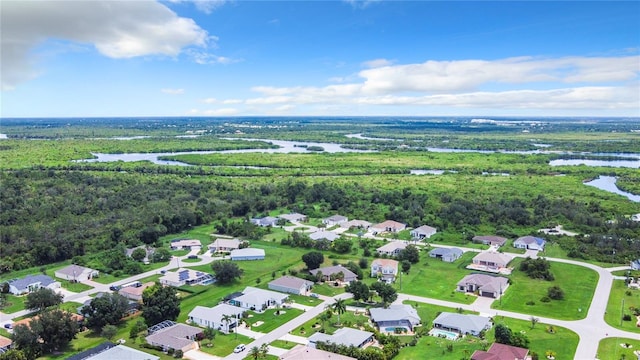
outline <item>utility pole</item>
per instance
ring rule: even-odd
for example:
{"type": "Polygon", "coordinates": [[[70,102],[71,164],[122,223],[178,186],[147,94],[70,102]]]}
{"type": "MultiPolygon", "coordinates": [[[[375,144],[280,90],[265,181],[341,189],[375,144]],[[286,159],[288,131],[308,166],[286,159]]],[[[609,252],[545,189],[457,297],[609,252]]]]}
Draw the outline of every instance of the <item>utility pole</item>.
{"type": "Polygon", "coordinates": [[[622,324],[624,316],[624,299],[623,297],[622,302],[621,313],[620,326],[622,326],[622,324]]]}

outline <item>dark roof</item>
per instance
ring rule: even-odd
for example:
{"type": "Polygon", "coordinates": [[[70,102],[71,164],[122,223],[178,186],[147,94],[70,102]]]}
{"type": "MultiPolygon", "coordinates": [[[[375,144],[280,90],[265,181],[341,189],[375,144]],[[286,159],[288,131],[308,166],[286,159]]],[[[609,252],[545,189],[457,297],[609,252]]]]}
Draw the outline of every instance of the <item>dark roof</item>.
{"type": "Polygon", "coordinates": [[[55,280],[49,276],[41,274],[34,275],[29,275],[23,278],[15,280],[9,282],[9,284],[14,286],[18,289],[25,289],[30,285],[36,283],[41,283],[41,285],[45,287],[55,282],[55,280]]]}
{"type": "Polygon", "coordinates": [[[241,292],[235,292],[226,296],[222,299],[226,301],[231,300],[243,295],[243,293],[241,292]]]}
{"type": "Polygon", "coordinates": [[[115,344],[107,341],[97,346],[82,352],[66,358],[66,360],[80,360],[87,359],[95,355],[114,347],[118,345],[115,344]]]}

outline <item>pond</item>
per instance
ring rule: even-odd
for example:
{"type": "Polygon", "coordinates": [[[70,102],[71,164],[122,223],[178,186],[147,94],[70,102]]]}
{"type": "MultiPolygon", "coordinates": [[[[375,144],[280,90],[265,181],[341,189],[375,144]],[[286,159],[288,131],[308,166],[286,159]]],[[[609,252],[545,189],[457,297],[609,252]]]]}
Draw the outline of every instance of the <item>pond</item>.
{"type": "Polygon", "coordinates": [[[617,179],[616,177],[608,176],[600,176],[596,179],[585,183],[584,184],[588,186],[592,186],[602,190],[627,197],[630,200],[634,202],[640,202],[640,195],[635,195],[631,193],[620,190],[616,185],[617,179]]]}

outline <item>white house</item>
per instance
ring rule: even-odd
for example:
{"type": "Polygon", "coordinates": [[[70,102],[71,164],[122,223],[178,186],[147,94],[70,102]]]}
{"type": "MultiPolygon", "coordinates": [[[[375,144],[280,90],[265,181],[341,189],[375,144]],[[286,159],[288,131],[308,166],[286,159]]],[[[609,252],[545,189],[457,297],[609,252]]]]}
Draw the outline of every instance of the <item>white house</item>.
{"type": "Polygon", "coordinates": [[[432,235],[436,234],[437,230],[436,228],[427,225],[423,225],[410,231],[410,234],[412,238],[417,239],[427,239],[431,237],[432,235]]]}
{"type": "Polygon", "coordinates": [[[541,238],[530,236],[525,236],[517,239],[513,242],[513,246],[517,248],[543,251],[546,241],[541,238]]]}
{"type": "Polygon", "coordinates": [[[376,252],[381,255],[386,254],[384,255],[391,256],[398,256],[402,250],[406,248],[408,244],[406,242],[402,241],[392,241],[376,249],[376,252]]]}
{"type": "Polygon", "coordinates": [[[371,264],[371,277],[379,277],[379,279],[388,283],[394,282],[398,271],[398,261],[390,259],[374,259],[371,264]]]}
{"type": "Polygon", "coordinates": [[[220,304],[210,308],[201,306],[197,306],[188,314],[188,318],[192,324],[195,324],[202,327],[207,327],[219,330],[225,333],[228,333],[237,326],[243,314],[246,310],[239,307],[226,304],[220,304]],[[229,317],[225,317],[226,314],[229,317]]]}
{"type": "Polygon", "coordinates": [[[9,293],[16,295],[20,295],[32,292],[37,290],[41,288],[47,288],[53,290],[59,289],[61,286],[60,282],[56,281],[52,278],[46,275],[40,274],[35,275],[29,275],[23,278],[9,281],[9,293]]]}
{"type": "Polygon", "coordinates": [[[67,280],[80,282],[89,280],[99,275],[99,271],[74,264],[75,265],[70,265],[64,268],[59,270],[54,273],[56,277],[67,280]]]}
{"type": "Polygon", "coordinates": [[[326,240],[332,242],[340,237],[340,235],[330,231],[329,231],[320,230],[313,233],[309,234],[309,238],[316,241],[321,240],[326,240]]]}
{"type": "Polygon", "coordinates": [[[439,259],[445,262],[452,262],[456,260],[462,256],[463,252],[461,249],[455,248],[447,248],[439,247],[430,251],[429,254],[430,257],[439,259]]]}
{"type": "Polygon", "coordinates": [[[374,234],[374,235],[379,233],[386,232],[396,233],[401,231],[406,228],[406,224],[401,223],[391,220],[387,220],[379,224],[371,225],[370,229],[374,234]]]}
{"type": "Polygon", "coordinates": [[[218,252],[227,252],[241,248],[240,247],[241,241],[238,239],[233,239],[217,238],[213,243],[208,245],[208,249],[213,253],[218,252]]]}
{"type": "Polygon", "coordinates": [[[299,222],[303,222],[307,221],[307,216],[297,213],[291,213],[287,214],[284,214],[278,215],[278,218],[284,219],[290,222],[294,223],[299,222]]]}
{"type": "Polygon", "coordinates": [[[306,295],[313,285],[313,282],[299,278],[291,276],[283,276],[268,283],[268,288],[272,290],[289,293],[300,295],[306,295]]]}
{"type": "Polygon", "coordinates": [[[281,305],[288,299],[288,295],[277,292],[257,288],[249,286],[245,288],[241,295],[230,300],[229,303],[235,306],[256,311],[262,311],[271,306],[281,305]]]}
{"type": "Polygon", "coordinates": [[[370,222],[363,220],[352,220],[342,223],[340,226],[347,229],[352,228],[365,229],[363,230],[370,229],[368,228],[372,225],[370,222]]]}
{"type": "Polygon", "coordinates": [[[172,240],[170,246],[172,250],[178,250],[183,249],[190,250],[195,247],[201,247],[201,243],[200,240],[194,239],[175,239],[177,240],[172,240]]]}
{"type": "Polygon", "coordinates": [[[308,346],[315,348],[318,342],[332,343],[338,345],[352,346],[360,348],[373,341],[373,333],[352,328],[346,327],[336,330],[332,336],[324,333],[319,332],[315,333],[308,338],[309,343],[308,346]]]}
{"type": "Polygon", "coordinates": [[[185,285],[207,285],[212,283],[215,281],[214,277],[210,274],[190,269],[182,268],[175,271],[167,271],[163,276],[159,278],[160,283],[163,285],[178,287],[185,285]]]}
{"type": "Polygon", "coordinates": [[[231,251],[230,255],[230,259],[233,261],[254,260],[265,260],[265,249],[249,248],[245,248],[243,249],[239,249],[231,251]]]}
{"type": "Polygon", "coordinates": [[[263,227],[276,227],[278,223],[279,219],[274,217],[266,216],[268,217],[258,218],[254,218],[249,221],[254,224],[263,227]]]}
{"type": "Polygon", "coordinates": [[[348,221],[348,218],[344,216],[336,214],[327,218],[325,218],[321,221],[328,227],[331,227],[337,225],[339,225],[348,221]]]}

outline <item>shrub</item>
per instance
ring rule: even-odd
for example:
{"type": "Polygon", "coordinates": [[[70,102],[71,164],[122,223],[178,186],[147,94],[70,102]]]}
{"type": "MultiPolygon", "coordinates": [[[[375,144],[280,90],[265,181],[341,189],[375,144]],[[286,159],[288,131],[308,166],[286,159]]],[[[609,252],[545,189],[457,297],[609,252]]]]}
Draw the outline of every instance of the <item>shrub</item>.
{"type": "Polygon", "coordinates": [[[535,305],[535,302],[530,300],[526,302],[526,305],[532,306],[535,305]]]}
{"type": "Polygon", "coordinates": [[[540,301],[546,303],[550,302],[552,300],[547,296],[545,296],[541,298],[540,301]]]}
{"type": "Polygon", "coordinates": [[[632,319],[631,315],[629,314],[624,314],[622,318],[625,321],[631,321],[632,319]]]}
{"type": "Polygon", "coordinates": [[[555,300],[560,300],[564,299],[564,291],[558,286],[553,286],[548,288],[548,297],[555,300]]]}

